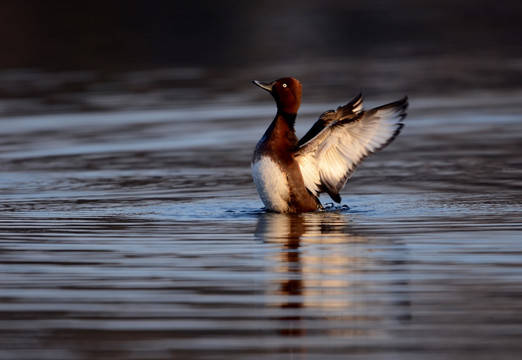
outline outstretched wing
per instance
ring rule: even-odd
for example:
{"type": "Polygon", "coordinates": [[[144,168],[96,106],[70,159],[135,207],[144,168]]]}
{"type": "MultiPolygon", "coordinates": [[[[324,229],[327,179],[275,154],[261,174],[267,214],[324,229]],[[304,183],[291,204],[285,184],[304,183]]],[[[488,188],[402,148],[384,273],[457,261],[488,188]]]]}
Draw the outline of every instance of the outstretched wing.
{"type": "Polygon", "coordinates": [[[362,94],[360,94],[347,104],[343,106],[339,106],[336,110],[329,110],[323,113],[306,134],[298,141],[298,147],[304,144],[313,138],[321,132],[324,128],[330,124],[335,121],[343,120],[347,118],[356,114],[362,110],[363,106],[363,101],[362,94]]]}
{"type": "Polygon", "coordinates": [[[335,112],[325,113],[329,123],[312,138],[305,142],[298,148],[295,157],[299,164],[305,184],[308,190],[317,196],[322,192],[327,192],[336,203],[341,201],[339,193],[357,166],[364,158],[388,145],[399,133],[403,125],[401,121],[405,118],[408,104],[406,96],[401,100],[366,111],[359,110],[342,116],[344,107],[338,108],[335,112]]]}

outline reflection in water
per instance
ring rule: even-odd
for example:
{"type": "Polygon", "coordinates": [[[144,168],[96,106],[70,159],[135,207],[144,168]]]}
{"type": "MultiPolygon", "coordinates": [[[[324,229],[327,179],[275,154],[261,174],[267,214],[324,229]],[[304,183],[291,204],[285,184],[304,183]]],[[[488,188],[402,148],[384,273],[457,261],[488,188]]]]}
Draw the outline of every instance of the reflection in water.
{"type": "MultiPolygon", "coordinates": [[[[276,269],[277,273],[288,274],[287,278],[281,279],[277,293],[285,298],[279,306],[283,309],[298,309],[303,307],[302,297],[303,295],[303,273],[300,249],[300,245],[301,237],[307,232],[307,224],[305,223],[304,216],[298,215],[275,214],[269,213],[260,217],[256,231],[256,237],[263,236],[265,241],[274,241],[282,243],[282,249],[281,253],[277,255],[280,266],[276,269]]],[[[290,313],[277,319],[292,326],[289,328],[284,328],[280,330],[281,335],[296,336],[302,335],[307,332],[302,323],[302,317],[296,313],[290,313]]]]}
{"type": "MultiPolygon", "coordinates": [[[[380,338],[389,336],[386,325],[411,319],[408,292],[409,282],[405,276],[405,247],[396,241],[367,235],[357,235],[345,214],[333,212],[293,215],[269,213],[259,216],[255,238],[264,242],[278,245],[278,252],[268,254],[267,264],[273,268],[266,270],[276,277],[267,289],[272,306],[280,309],[277,321],[280,334],[288,336],[308,336],[321,335],[336,338],[380,338]]],[[[307,352],[304,341],[300,346],[291,348],[291,352],[307,352]]]]}

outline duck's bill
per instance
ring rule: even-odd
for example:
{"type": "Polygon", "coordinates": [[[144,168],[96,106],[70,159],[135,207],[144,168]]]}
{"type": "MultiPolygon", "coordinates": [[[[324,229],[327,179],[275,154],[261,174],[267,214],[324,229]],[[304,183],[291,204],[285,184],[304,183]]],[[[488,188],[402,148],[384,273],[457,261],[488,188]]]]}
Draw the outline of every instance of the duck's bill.
{"type": "Polygon", "coordinates": [[[263,82],[255,80],[251,81],[256,85],[263,89],[268,91],[272,91],[273,85],[275,83],[271,82],[263,82]]]}

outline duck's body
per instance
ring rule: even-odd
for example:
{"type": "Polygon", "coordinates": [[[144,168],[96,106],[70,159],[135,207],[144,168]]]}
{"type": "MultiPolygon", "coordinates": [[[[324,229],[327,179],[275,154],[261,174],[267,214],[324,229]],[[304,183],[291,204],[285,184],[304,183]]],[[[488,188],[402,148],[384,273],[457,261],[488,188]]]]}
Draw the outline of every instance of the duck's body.
{"type": "Polygon", "coordinates": [[[284,213],[308,212],[316,210],[320,205],[319,199],[307,191],[298,163],[293,156],[298,143],[292,123],[288,123],[291,118],[278,114],[257,145],[252,162],[252,170],[254,181],[260,196],[267,208],[273,211],[284,213]]]}
{"type": "Polygon", "coordinates": [[[339,193],[355,168],[365,157],[389,144],[399,132],[402,125],[400,121],[405,117],[406,99],[368,111],[362,111],[362,100],[360,96],[343,107],[325,112],[304,137],[299,142],[295,133],[294,125],[301,98],[301,85],[298,80],[291,78],[284,78],[270,83],[253,82],[257,85],[270,92],[276,101],[278,110],[276,116],[256,147],[252,161],[252,172],[255,185],[264,204],[268,210],[284,213],[297,213],[314,211],[322,208],[319,198],[319,193],[326,192],[337,202],[341,201],[339,193]]]}

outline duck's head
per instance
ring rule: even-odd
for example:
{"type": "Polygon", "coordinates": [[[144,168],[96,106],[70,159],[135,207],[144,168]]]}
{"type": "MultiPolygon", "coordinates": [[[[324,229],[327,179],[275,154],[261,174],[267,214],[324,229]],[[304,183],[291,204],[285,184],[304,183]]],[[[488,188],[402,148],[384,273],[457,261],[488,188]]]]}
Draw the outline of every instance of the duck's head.
{"type": "Polygon", "coordinates": [[[274,98],[277,104],[278,110],[290,114],[297,114],[300,105],[302,92],[302,86],[298,79],[287,77],[270,82],[262,82],[255,80],[252,82],[256,85],[268,91],[274,98]]]}

